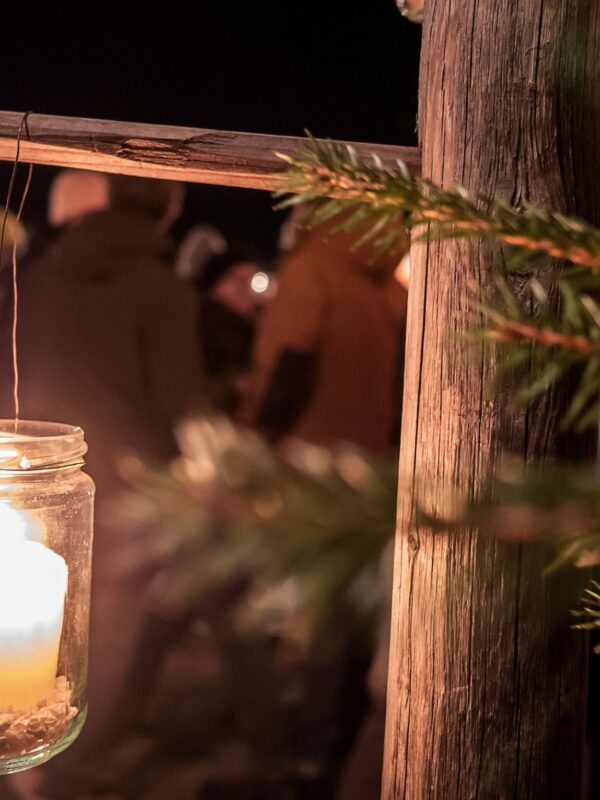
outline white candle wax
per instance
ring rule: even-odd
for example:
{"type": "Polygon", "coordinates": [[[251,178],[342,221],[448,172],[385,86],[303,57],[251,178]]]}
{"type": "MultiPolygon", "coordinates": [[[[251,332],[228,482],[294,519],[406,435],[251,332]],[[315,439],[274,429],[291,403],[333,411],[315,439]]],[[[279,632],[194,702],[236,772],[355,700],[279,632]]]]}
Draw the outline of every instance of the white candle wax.
{"type": "Polygon", "coordinates": [[[26,539],[27,531],[33,529],[28,522],[28,515],[3,504],[0,508],[0,712],[10,707],[16,710],[26,710],[43,701],[51,701],[54,691],[68,574],[65,560],[40,542],[26,539]]]}

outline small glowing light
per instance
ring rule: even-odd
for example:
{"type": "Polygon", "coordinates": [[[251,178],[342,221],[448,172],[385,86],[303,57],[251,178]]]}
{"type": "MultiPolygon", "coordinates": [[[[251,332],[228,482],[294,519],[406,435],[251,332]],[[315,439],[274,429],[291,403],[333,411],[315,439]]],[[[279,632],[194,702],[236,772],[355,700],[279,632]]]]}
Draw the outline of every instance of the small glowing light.
{"type": "Polygon", "coordinates": [[[261,294],[267,292],[269,288],[271,282],[269,276],[264,272],[258,272],[253,275],[250,284],[251,288],[254,293],[261,294]]]}

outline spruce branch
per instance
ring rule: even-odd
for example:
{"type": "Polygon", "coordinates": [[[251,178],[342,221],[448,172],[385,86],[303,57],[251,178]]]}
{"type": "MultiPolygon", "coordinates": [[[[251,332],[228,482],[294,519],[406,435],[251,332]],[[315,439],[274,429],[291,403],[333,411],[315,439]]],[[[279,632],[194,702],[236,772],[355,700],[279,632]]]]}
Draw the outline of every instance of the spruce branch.
{"type": "Polygon", "coordinates": [[[396,469],[393,461],[374,459],[354,446],[341,446],[333,451],[297,441],[282,455],[253,432],[236,427],[223,417],[188,420],[178,430],[182,456],[166,468],[134,461],[127,464],[124,475],[130,487],[115,503],[115,518],[125,522],[130,534],[120,547],[119,564],[129,570],[153,571],[153,598],[158,606],[172,612],[184,612],[228,587],[234,599],[227,611],[234,621],[258,628],[277,622],[283,628],[301,618],[307,640],[322,632],[337,608],[351,608],[360,622],[367,622],[383,598],[377,576],[381,554],[393,535],[396,494],[396,469]]]}
{"type": "Polygon", "coordinates": [[[496,328],[486,332],[487,337],[506,344],[527,342],[540,344],[550,347],[557,347],[561,349],[587,355],[600,355],[600,342],[593,341],[583,336],[570,335],[551,328],[539,328],[532,324],[528,324],[515,320],[503,319],[498,321],[496,328]]]}
{"type": "MultiPolygon", "coordinates": [[[[516,210],[500,200],[483,197],[473,199],[464,188],[443,188],[425,179],[411,177],[405,164],[398,160],[396,168],[385,166],[377,156],[367,159],[360,157],[352,146],[325,140],[316,140],[308,134],[305,158],[300,159],[278,154],[287,164],[284,187],[274,195],[281,199],[276,208],[284,208],[303,203],[311,204],[314,210],[306,222],[311,226],[349,210],[354,212],[345,228],[370,221],[373,241],[379,247],[392,245],[395,236],[386,231],[387,239],[377,238],[379,231],[396,214],[406,215],[405,225],[412,228],[428,225],[427,235],[439,238],[462,238],[485,237],[495,239],[515,248],[516,260],[520,263],[525,259],[544,254],[592,269],[600,270],[600,230],[582,220],[536,209],[532,205],[516,210]]],[[[402,236],[402,227],[398,225],[397,237],[402,236]]]]}
{"type": "Polygon", "coordinates": [[[524,465],[519,458],[506,458],[475,497],[449,496],[447,509],[439,509],[434,513],[427,510],[427,486],[418,486],[417,499],[417,518],[419,522],[437,530],[461,532],[466,528],[476,528],[488,535],[509,541],[523,543],[547,542],[550,546],[547,570],[552,571],[567,565],[586,568],[600,564],[600,476],[594,466],[577,468],[550,468],[539,465],[524,465]]]}
{"type": "MultiPolygon", "coordinates": [[[[180,428],[181,457],[165,468],[130,461],[124,473],[131,487],[115,504],[116,519],[131,533],[120,545],[117,561],[122,569],[153,573],[152,591],[156,604],[170,613],[187,611],[216,596],[228,599],[220,612],[242,626],[295,635],[299,627],[304,644],[329,631],[335,608],[351,607],[361,628],[372,623],[383,593],[377,571],[384,551],[393,538],[397,485],[395,464],[371,459],[358,449],[346,446],[333,451],[298,443],[283,457],[253,433],[239,429],[224,419],[217,418],[189,421],[180,428]]],[[[594,469],[535,470],[514,462],[506,463],[477,498],[454,503],[451,510],[428,515],[421,501],[426,492],[417,491],[418,523],[462,535],[464,528],[478,528],[488,534],[519,542],[549,542],[548,570],[570,564],[581,567],[600,563],[600,477],[594,469]]],[[[589,618],[593,598],[586,596],[585,617],[577,611],[579,627],[600,627],[600,607],[597,621],[589,618]]]]}
{"type": "MultiPolygon", "coordinates": [[[[600,565],[600,476],[595,466],[549,469],[540,465],[525,467],[520,459],[506,459],[476,498],[467,499],[460,495],[449,499],[448,509],[429,514],[422,498],[427,495],[426,487],[420,490],[417,501],[417,521],[435,530],[451,531],[458,535],[464,535],[464,529],[477,529],[483,533],[512,543],[548,545],[546,573],[566,567],[586,569],[600,565]]],[[[600,583],[592,580],[584,591],[580,608],[570,612],[577,621],[573,627],[582,631],[600,630],[600,583]]],[[[600,644],[593,650],[600,655],[600,644]]]]}
{"type": "Polygon", "coordinates": [[[516,406],[527,406],[569,373],[574,377],[573,396],[561,422],[563,429],[572,428],[582,431],[597,424],[600,414],[600,309],[591,295],[581,289],[586,283],[574,272],[575,281],[570,281],[568,271],[559,282],[561,300],[559,312],[555,312],[543,287],[536,278],[531,278],[527,290],[522,291],[520,300],[512,293],[503,276],[496,275],[498,294],[493,305],[473,304],[484,315],[485,327],[473,333],[474,337],[490,341],[498,346],[501,359],[496,378],[495,385],[507,374],[528,365],[527,374],[518,381],[514,396],[516,406]]]}
{"type": "MultiPolygon", "coordinates": [[[[579,630],[590,631],[600,630],[600,583],[592,579],[584,591],[581,601],[581,608],[571,612],[574,617],[583,620],[574,624],[572,627],[579,630]]],[[[600,644],[596,644],[593,649],[596,654],[600,654],[600,644]]]]}

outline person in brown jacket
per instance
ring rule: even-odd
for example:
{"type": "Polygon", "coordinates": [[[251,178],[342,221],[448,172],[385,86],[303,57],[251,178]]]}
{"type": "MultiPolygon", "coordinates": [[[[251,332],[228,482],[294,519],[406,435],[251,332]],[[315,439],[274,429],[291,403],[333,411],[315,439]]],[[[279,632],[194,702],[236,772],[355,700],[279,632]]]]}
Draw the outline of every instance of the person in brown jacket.
{"type": "MultiPolygon", "coordinates": [[[[157,458],[170,456],[174,449],[172,426],[201,391],[203,383],[197,350],[196,318],[194,293],[174,276],[170,268],[175,250],[165,232],[174,218],[175,188],[166,182],[114,176],[109,179],[110,208],[84,216],[73,222],[35,263],[31,263],[19,283],[18,331],[17,335],[21,417],[79,424],[84,429],[89,447],[87,463],[101,498],[117,481],[115,465],[121,453],[132,451],[157,458]]],[[[10,353],[10,318],[2,321],[3,380],[1,409],[4,416],[13,417],[10,353]]]]}
{"type": "Polygon", "coordinates": [[[278,294],[266,309],[260,321],[254,355],[252,387],[247,406],[247,417],[274,442],[292,436],[317,444],[332,445],[340,441],[355,443],[371,451],[380,452],[396,445],[400,412],[403,348],[407,293],[393,274],[403,252],[374,256],[372,244],[355,247],[362,232],[344,233],[335,232],[341,221],[337,219],[302,235],[299,242],[281,262],[278,294]]]}
{"type": "MultiPolygon", "coordinates": [[[[407,294],[405,278],[399,278],[399,262],[408,248],[408,236],[395,252],[375,257],[372,245],[356,246],[364,230],[336,234],[340,218],[301,235],[298,242],[281,262],[278,293],[260,320],[254,359],[253,391],[248,404],[248,419],[274,443],[285,443],[286,437],[295,437],[318,445],[332,446],[341,441],[356,444],[377,455],[398,449],[407,294]]],[[[383,702],[378,690],[385,677],[380,675],[385,655],[388,631],[383,630],[377,634],[377,654],[370,674],[371,699],[364,717],[348,715],[348,708],[356,708],[366,691],[364,674],[357,668],[348,672],[340,685],[349,687],[339,699],[345,737],[335,757],[340,759],[340,799],[360,796],[366,800],[377,797],[382,754],[383,702]]],[[[345,664],[359,663],[361,658],[352,656],[332,663],[332,673],[346,669],[345,664]]]]}

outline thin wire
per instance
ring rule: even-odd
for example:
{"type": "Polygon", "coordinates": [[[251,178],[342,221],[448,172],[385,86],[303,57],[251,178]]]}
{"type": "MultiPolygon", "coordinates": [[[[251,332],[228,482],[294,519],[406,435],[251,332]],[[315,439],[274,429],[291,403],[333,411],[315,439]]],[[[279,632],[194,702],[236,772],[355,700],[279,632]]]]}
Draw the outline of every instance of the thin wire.
{"type": "Polygon", "coordinates": [[[26,112],[20,124],[17,137],[15,161],[14,161],[6,199],[4,209],[2,224],[0,232],[0,263],[2,257],[4,244],[5,232],[9,208],[11,202],[19,159],[20,151],[20,145],[22,130],[26,122],[27,117],[30,112],[26,112]]]}
{"type": "MultiPolygon", "coordinates": [[[[18,296],[17,267],[17,235],[15,234],[12,253],[12,272],[13,306],[12,343],[13,381],[13,391],[15,418],[14,428],[16,434],[18,426],[20,414],[19,393],[19,375],[17,351],[18,296]]],[[[16,218],[16,232],[18,228],[31,183],[33,168],[33,164],[29,164],[27,179],[16,218]]]]}
{"type": "MultiPolygon", "coordinates": [[[[15,432],[17,432],[19,411],[18,392],[18,376],[16,338],[17,299],[16,290],[16,232],[30,184],[32,172],[32,165],[29,165],[29,173],[22,199],[20,205],[15,228],[15,240],[13,244],[13,315],[12,348],[14,383],[15,417],[15,432]]],[[[5,204],[0,235],[0,264],[2,258],[7,220],[13,193],[17,170],[19,162],[21,139],[24,127],[29,139],[30,135],[27,119],[31,111],[24,114],[18,129],[15,156],[5,204]]]]}

